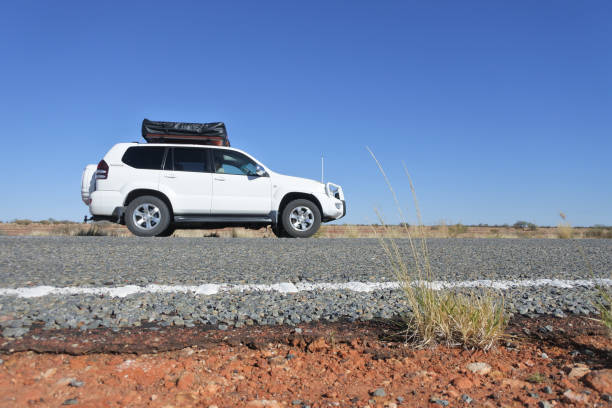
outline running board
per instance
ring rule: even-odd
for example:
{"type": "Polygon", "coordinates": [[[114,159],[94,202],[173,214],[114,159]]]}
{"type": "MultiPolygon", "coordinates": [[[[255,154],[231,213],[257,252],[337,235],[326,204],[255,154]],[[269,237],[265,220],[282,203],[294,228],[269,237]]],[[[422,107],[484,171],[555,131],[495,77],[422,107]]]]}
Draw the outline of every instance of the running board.
{"type": "Polygon", "coordinates": [[[272,218],[268,216],[262,216],[218,215],[174,215],[174,223],[265,223],[269,224],[272,223],[272,218]]]}

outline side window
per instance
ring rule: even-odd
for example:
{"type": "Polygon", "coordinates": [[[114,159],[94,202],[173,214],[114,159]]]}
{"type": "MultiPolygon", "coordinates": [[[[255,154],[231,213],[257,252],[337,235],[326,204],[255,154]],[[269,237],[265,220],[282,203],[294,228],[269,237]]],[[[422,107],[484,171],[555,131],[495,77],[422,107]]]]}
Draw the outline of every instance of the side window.
{"type": "Polygon", "coordinates": [[[220,149],[212,149],[214,158],[215,172],[220,173],[238,175],[256,175],[256,170],[257,164],[246,156],[238,152],[220,149]]]}
{"type": "Polygon", "coordinates": [[[207,150],[203,148],[176,148],[171,149],[174,153],[168,158],[173,157],[173,169],[176,171],[201,172],[207,172],[207,150]]]}
{"type": "Polygon", "coordinates": [[[165,147],[134,146],[127,149],[122,158],[122,162],[132,167],[139,169],[148,169],[157,170],[161,169],[162,162],[164,155],[165,147]]]}

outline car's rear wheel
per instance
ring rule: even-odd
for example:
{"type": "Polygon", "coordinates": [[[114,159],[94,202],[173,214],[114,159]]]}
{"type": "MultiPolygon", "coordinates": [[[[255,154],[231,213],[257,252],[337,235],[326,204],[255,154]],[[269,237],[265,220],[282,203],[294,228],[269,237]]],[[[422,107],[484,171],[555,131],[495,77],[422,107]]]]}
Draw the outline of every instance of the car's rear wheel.
{"type": "Polygon", "coordinates": [[[140,196],[131,201],[127,207],[125,215],[125,222],[128,229],[134,234],[142,237],[163,236],[170,226],[171,216],[167,205],[159,198],[152,196],[140,196]]]}
{"type": "Polygon", "coordinates": [[[316,204],[306,199],[297,199],[288,203],[283,210],[282,215],[282,227],[288,236],[296,238],[307,238],[315,234],[319,229],[321,222],[321,214],[316,204]]]}

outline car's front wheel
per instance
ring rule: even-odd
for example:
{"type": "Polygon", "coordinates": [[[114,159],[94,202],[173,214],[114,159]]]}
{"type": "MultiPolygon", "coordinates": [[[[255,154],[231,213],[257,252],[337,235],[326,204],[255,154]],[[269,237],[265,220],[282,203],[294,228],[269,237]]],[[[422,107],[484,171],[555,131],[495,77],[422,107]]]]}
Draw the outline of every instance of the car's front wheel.
{"type": "Polygon", "coordinates": [[[136,198],[128,204],[125,214],[125,222],[127,227],[133,234],[143,237],[162,236],[168,229],[170,225],[171,217],[168,207],[161,199],[153,196],[141,196],[136,198]]]}
{"type": "Polygon", "coordinates": [[[282,225],[284,230],[288,236],[296,238],[307,238],[315,234],[319,229],[321,222],[321,214],[316,204],[306,199],[297,199],[288,203],[285,207],[282,213],[282,225]]]}

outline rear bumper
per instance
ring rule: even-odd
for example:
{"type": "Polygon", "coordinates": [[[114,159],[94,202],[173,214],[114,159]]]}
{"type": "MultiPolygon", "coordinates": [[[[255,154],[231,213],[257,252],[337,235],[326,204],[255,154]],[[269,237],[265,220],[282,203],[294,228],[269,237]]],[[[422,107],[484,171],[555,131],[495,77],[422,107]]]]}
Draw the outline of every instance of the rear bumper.
{"type": "Polygon", "coordinates": [[[123,208],[123,197],[120,192],[114,191],[97,190],[91,193],[91,201],[89,205],[90,212],[94,217],[101,216],[106,216],[108,217],[117,215],[117,208],[123,208]]]}

